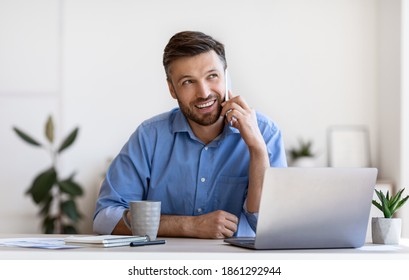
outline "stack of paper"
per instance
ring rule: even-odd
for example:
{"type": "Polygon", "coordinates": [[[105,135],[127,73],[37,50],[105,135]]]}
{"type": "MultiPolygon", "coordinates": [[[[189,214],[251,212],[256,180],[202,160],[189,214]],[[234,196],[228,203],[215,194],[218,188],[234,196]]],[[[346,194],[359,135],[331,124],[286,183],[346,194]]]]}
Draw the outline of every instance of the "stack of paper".
{"type": "Polygon", "coordinates": [[[146,236],[112,235],[98,235],[96,236],[71,236],[64,239],[65,244],[70,245],[86,246],[97,247],[112,247],[125,246],[129,246],[131,242],[145,242],[150,239],[146,236]]]}
{"type": "Polygon", "coordinates": [[[65,244],[63,238],[52,238],[46,237],[48,238],[28,237],[22,238],[10,238],[0,239],[0,246],[17,247],[30,248],[53,249],[62,249],[79,248],[79,246],[65,244]]]}

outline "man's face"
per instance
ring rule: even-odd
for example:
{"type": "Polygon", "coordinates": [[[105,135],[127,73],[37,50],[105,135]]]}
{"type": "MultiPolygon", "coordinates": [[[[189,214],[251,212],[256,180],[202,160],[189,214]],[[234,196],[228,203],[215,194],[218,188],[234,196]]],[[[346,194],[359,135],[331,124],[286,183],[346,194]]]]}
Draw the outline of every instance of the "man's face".
{"type": "Polygon", "coordinates": [[[190,122],[205,126],[212,125],[219,119],[221,111],[225,88],[224,83],[224,71],[222,62],[214,51],[210,51],[196,56],[181,58],[171,63],[170,68],[170,74],[168,84],[172,97],[176,99],[182,112],[190,122]]]}

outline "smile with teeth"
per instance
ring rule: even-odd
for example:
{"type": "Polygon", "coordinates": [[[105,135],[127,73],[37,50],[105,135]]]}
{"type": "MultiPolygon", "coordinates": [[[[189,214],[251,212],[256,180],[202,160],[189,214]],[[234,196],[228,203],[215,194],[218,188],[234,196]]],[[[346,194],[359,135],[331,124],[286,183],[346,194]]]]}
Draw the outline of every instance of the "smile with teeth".
{"type": "Polygon", "coordinates": [[[206,103],[202,104],[199,104],[195,106],[200,109],[206,108],[212,106],[215,102],[215,100],[211,101],[210,101],[206,103]]]}

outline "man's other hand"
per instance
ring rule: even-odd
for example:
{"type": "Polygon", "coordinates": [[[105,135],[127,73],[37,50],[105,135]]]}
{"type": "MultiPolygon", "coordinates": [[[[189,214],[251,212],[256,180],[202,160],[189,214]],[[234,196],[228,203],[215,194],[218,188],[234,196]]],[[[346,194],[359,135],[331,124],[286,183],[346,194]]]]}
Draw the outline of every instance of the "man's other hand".
{"type": "Polygon", "coordinates": [[[238,218],[234,215],[225,211],[220,210],[198,216],[194,216],[193,222],[193,226],[196,230],[197,237],[202,238],[210,238],[219,239],[231,237],[237,231],[238,223],[238,218]]]}

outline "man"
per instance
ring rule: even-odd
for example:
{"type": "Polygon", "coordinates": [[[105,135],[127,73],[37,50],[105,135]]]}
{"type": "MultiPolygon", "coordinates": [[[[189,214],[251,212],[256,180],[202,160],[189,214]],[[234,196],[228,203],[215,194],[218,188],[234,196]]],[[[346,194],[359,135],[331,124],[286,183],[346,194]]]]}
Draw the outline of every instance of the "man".
{"type": "Polygon", "coordinates": [[[102,234],[130,234],[121,217],[130,200],[158,200],[162,202],[161,217],[158,236],[168,236],[210,238],[224,238],[234,236],[249,236],[254,235],[259,207],[264,171],[269,166],[286,167],[286,158],[280,131],[271,120],[251,109],[241,96],[233,96],[231,92],[226,92],[226,83],[225,70],[227,66],[223,45],[211,37],[200,32],[185,31],[175,34],[170,40],[164,51],[163,60],[170,94],[179,103],[179,108],[152,118],[142,123],[132,135],[119,154],[112,162],[102,186],[94,217],[94,232],[102,234]],[[226,102],[226,93],[229,98],[226,102]]]}

